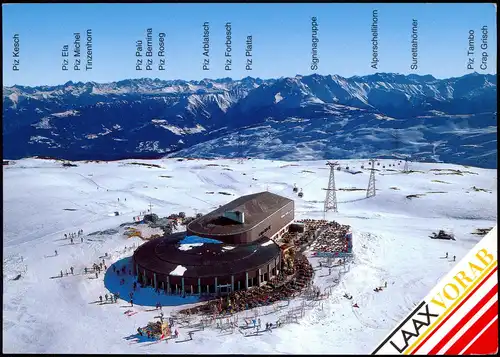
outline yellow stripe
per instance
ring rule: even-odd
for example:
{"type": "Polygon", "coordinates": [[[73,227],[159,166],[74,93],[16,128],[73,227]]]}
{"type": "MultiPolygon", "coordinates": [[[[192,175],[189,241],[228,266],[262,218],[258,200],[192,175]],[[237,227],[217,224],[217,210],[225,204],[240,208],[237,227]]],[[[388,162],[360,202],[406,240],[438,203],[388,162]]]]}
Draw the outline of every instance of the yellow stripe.
{"type": "Polygon", "coordinates": [[[407,355],[411,353],[417,346],[421,340],[425,338],[441,320],[445,318],[454,308],[458,304],[468,296],[471,290],[473,290],[484,278],[488,274],[492,271],[497,264],[497,259],[492,263],[491,263],[475,282],[466,289],[465,294],[458,299],[443,313],[439,317],[435,322],[431,324],[429,328],[420,336],[417,339],[412,345],[403,352],[403,354],[407,355]]]}

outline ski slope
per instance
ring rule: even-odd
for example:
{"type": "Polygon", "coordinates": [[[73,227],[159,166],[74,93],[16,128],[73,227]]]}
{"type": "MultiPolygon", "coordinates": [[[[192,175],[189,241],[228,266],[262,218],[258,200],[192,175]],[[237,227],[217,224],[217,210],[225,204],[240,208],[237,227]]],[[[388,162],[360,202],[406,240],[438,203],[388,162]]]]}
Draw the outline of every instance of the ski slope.
{"type": "MultiPolygon", "coordinates": [[[[329,171],[324,161],[291,162],[248,160],[240,164],[235,160],[132,160],[93,163],[75,162],[78,167],[63,167],[61,162],[52,160],[22,159],[4,167],[3,353],[301,353],[365,354],[370,352],[454,264],[452,257],[459,261],[481,238],[471,233],[476,229],[495,226],[497,218],[497,170],[436,163],[411,163],[412,174],[401,174],[402,165],[385,169],[381,166],[398,161],[382,159],[376,175],[377,196],[367,199],[365,190],[343,191],[347,188],[367,189],[369,170],[361,170],[362,160],[339,160],[342,167],[349,166],[351,173],[344,170],[335,172],[339,213],[328,213],[327,219],[352,226],[355,257],[345,271],[321,269],[317,258],[310,258],[316,270],[315,284],[331,292],[329,298],[305,310],[304,318],[274,330],[246,337],[236,329],[231,335],[211,327],[195,332],[191,341],[179,344],[174,341],[154,343],[136,341],[136,330],[158,315],[153,306],[160,300],[166,317],[181,304],[196,303],[197,297],[158,296],[149,288],[139,290],[134,297],[134,307],[120,298],[116,304],[98,304],[99,296],[117,290],[127,300],[133,278],[127,274],[123,286],[112,272],[111,267],[127,264],[135,246],[142,243],[138,237],[126,238],[123,225],[148,209],[150,204],[154,213],[163,216],[183,211],[188,215],[207,212],[241,195],[268,190],[295,200],[296,218],[321,218],[329,171]],[[427,236],[441,228],[455,233],[456,241],[433,240],[427,236]],[[97,278],[82,271],[103,260],[109,270],[97,278]],[[63,234],[84,230],[84,243],[77,237],[72,245],[63,234]],[[294,184],[303,189],[304,197],[300,199],[292,190],[294,184]],[[70,268],[74,266],[74,275],[56,277],[70,268]],[[376,294],[373,289],[388,282],[388,288],[376,294]],[[139,312],[129,317],[123,313],[128,309],[139,312]],[[351,301],[342,297],[346,291],[354,297],[351,301]],[[87,235],[94,232],[106,230],[102,235],[87,235]],[[451,259],[443,259],[446,251],[451,259]],[[462,171],[455,175],[450,169],[462,171]]],[[[262,323],[273,322],[284,312],[260,311],[262,323]]],[[[179,342],[186,340],[192,328],[179,328],[179,342]]],[[[288,310],[303,303],[298,299],[290,302],[288,310]]],[[[242,313],[240,321],[251,313],[242,313]]]]}

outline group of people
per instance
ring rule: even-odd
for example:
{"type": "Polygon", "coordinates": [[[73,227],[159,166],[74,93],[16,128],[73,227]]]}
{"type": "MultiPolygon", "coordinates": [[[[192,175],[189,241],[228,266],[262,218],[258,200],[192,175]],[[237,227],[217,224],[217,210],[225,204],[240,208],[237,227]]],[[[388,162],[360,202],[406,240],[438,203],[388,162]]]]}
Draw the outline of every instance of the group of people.
{"type": "MultiPolygon", "coordinates": [[[[114,265],[112,266],[113,272],[114,272],[118,275],[116,276],[120,276],[120,274],[125,275],[126,275],[127,271],[126,267],[124,266],[121,267],[121,268],[114,265]]],[[[132,275],[132,271],[130,268],[128,271],[129,276],[130,275],[132,275]]],[[[135,281],[134,284],[135,285],[136,285],[135,281]]]]}
{"type": "Polygon", "coordinates": [[[296,246],[302,246],[302,245],[313,241],[317,238],[318,230],[328,224],[328,221],[324,220],[303,219],[300,223],[304,223],[305,227],[304,233],[299,236],[295,243],[296,246]]]}
{"type": "MultiPolygon", "coordinates": [[[[449,256],[447,251],[445,257],[446,258],[450,257],[449,256]]],[[[453,256],[453,261],[456,261],[456,256],[453,256]]]]}
{"type": "Polygon", "coordinates": [[[191,314],[200,312],[211,314],[224,315],[246,310],[262,306],[270,305],[276,302],[290,299],[300,293],[304,288],[310,284],[314,273],[313,268],[307,259],[300,254],[296,254],[294,262],[294,273],[292,277],[288,279],[283,283],[275,284],[276,279],[272,279],[268,284],[248,290],[242,290],[233,292],[226,296],[189,309],[182,310],[181,313],[191,314]]]}
{"type": "Polygon", "coordinates": [[[347,242],[346,235],[350,229],[350,225],[342,225],[334,221],[333,221],[326,224],[326,229],[319,235],[315,241],[311,246],[312,249],[317,251],[324,252],[343,252],[347,251],[347,242]]]}
{"type": "MultiPolygon", "coordinates": [[[[119,291],[118,293],[110,294],[108,295],[107,293],[104,295],[106,303],[107,301],[108,303],[108,299],[111,303],[116,303],[118,298],[119,298],[119,291]]],[[[99,298],[100,302],[103,303],[103,297],[102,294],[99,298]]]]}
{"type": "Polygon", "coordinates": [[[83,242],[83,229],[81,229],[77,231],[79,232],[74,233],[64,234],[65,239],[67,239],[69,238],[72,245],[74,243],[74,239],[78,237],[80,237],[81,242],[83,242]]]}
{"type": "Polygon", "coordinates": [[[84,269],[84,273],[86,274],[92,271],[93,272],[95,273],[95,277],[98,278],[100,272],[106,270],[107,268],[104,258],[99,264],[95,263],[92,265],[92,269],[87,268],[86,266],[84,269]]]}
{"type": "Polygon", "coordinates": [[[387,288],[387,281],[384,282],[384,287],[377,287],[373,290],[376,292],[384,291],[382,290],[385,288],[387,288]]]}
{"type": "MultiPolygon", "coordinates": [[[[68,271],[66,268],[65,274],[66,276],[70,275],[68,274],[74,275],[74,269],[71,265],[70,269],[70,273],[68,273],[68,271]]],[[[63,271],[61,269],[60,273],[60,276],[63,277],[63,271]]]]}

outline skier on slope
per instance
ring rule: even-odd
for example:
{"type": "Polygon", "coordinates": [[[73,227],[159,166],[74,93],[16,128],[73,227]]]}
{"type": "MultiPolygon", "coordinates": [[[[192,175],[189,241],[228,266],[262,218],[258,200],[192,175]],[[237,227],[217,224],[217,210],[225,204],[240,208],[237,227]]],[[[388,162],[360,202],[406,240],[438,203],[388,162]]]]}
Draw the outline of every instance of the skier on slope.
{"type": "Polygon", "coordinates": [[[105,300],[108,301],[108,294],[105,294],[105,300]]]}
{"type": "Polygon", "coordinates": [[[448,252],[446,252],[445,258],[448,258],[448,252]]]}
{"type": "Polygon", "coordinates": [[[73,276],[74,274],[73,271],[74,273],[74,268],[72,267],[70,267],[71,273],[73,276]]]}
{"type": "Polygon", "coordinates": [[[103,301],[102,294],[101,296],[99,296],[100,301],[102,304],[103,301]]]}
{"type": "Polygon", "coordinates": [[[60,272],[60,276],[63,277],[63,271],[61,270],[60,272]]]}
{"type": "Polygon", "coordinates": [[[453,261],[456,261],[456,256],[453,256],[453,261]]]}
{"type": "Polygon", "coordinates": [[[58,254],[57,250],[55,250],[55,256],[59,255],[58,254]]]}

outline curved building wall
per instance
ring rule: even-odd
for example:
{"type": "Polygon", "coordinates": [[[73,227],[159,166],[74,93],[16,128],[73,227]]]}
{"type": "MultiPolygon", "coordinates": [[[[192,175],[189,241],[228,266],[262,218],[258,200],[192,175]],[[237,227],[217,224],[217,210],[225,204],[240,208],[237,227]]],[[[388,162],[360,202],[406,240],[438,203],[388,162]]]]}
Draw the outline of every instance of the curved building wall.
{"type": "Polygon", "coordinates": [[[256,267],[252,267],[246,272],[230,275],[214,277],[190,277],[176,276],[156,273],[143,267],[134,258],[134,271],[141,283],[155,287],[166,291],[170,293],[191,293],[195,294],[210,293],[220,293],[220,285],[231,286],[230,291],[244,290],[249,287],[258,286],[272,277],[278,275],[281,265],[281,256],[278,255],[266,263],[256,267]]]}

